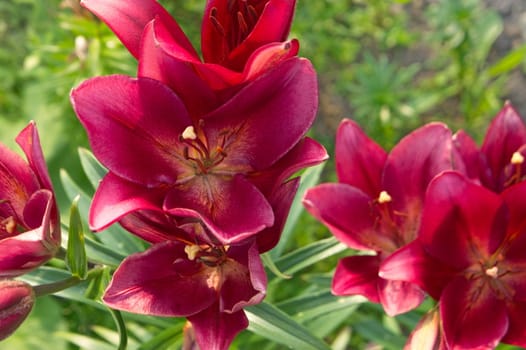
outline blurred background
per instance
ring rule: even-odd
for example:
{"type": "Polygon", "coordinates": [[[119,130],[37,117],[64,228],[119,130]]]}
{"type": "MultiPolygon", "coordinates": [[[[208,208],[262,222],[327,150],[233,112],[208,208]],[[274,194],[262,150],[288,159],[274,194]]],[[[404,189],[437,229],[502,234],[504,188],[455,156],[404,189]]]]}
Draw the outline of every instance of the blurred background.
{"type": "MultiPolygon", "coordinates": [[[[318,71],[320,94],[319,116],[310,134],[323,143],[332,155],[335,131],[342,118],[352,118],[358,121],[369,135],[386,148],[391,147],[406,133],[432,120],[444,121],[454,130],[465,129],[480,143],[490,121],[506,100],[510,100],[522,116],[526,116],[526,0],[298,0],[291,36],[300,39],[300,55],[310,59],[318,71]]],[[[14,138],[31,118],[37,122],[43,147],[63,211],[71,205],[60,186],[59,171],[63,168],[81,185],[87,182],[82,173],[78,156],[78,147],[88,147],[86,135],[71,108],[68,95],[72,87],[89,77],[108,74],[135,74],[136,62],[107,27],[79,5],[78,0],[0,0],[0,141],[15,149],[14,138]]],[[[54,332],[70,333],[57,339],[55,349],[90,348],[72,340],[71,334],[94,333],[93,325],[113,324],[108,317],[87,313],[84,307],[50,298],[41,299],[34,317],[12,342],[17,349],[41,349],[41,341],[54,332]],[[55,307],[57,302],[62,302],[62,309],[55,307]]],[[[374,305],[368,307],[374,321],[362,315],[344,318],[328,336],[336,338],[341,329],[351,324],[357,332],[352,349],[399,349],[404,333],[392,347],[371,342],[377,335],[365,326],[356,328],[357,322],[375,322],[395,329],[374,305]]],[[[196,47],[199,48],[199,32],[204,0],[161,0],[163,4],[181,25],[196,47]]],[[[303,214],[300,228],[286,249],[292,249],[328,236],[328,231],[303,214]]],[[[269,288],[276,300],[306,286],[300,281],[269,288]]],[[[322,176],[325,182],[334,179],[333,164],[329,161],[322,176]]],[[[333,260],[315,268],[325,273],[335,266],[333,260]]]]}

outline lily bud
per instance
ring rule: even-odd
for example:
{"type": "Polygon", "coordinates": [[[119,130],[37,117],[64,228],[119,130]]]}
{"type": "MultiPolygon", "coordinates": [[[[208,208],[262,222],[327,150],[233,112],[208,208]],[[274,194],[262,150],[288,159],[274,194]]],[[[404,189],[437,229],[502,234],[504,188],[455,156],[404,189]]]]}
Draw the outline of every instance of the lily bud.
{"type": "Polygon", "coordinates": [[[0,341],[11,335],[22,323],[26,318],[30,312],[34,304],[35,296],[32,287],[25,282],[12,280],[0,280],[0,341]]]}

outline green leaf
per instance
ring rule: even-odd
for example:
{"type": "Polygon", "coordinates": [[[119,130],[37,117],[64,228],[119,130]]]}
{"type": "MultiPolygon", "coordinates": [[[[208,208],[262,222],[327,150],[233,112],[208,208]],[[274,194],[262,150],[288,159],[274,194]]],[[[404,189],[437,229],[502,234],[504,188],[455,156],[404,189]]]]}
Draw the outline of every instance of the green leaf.
{"type": "Polygon", "coordinates": [[[178,325],[171,327],[165,329],[149,340],[141,345],[137,350],[146,350],[169,349],[179,349],[183,341],[182,324],[178,324],[178,325]]]}
{"type": "Polygon", "coordinates": [[[289,214],[278,244],[269,253],[274,260],[281,256],[284,250],[291,238],[299,218],[304,209],[302,203],[302,199],[306,190],[311,187],[317,184],[318,182],[325,163],[323,163],[305,170],[305,171],[301,176],[300,184],[290,209],[289,214]]]}
{"type": "Polygon", "coordinates": [[[488,71],[489,76],[493,78],[508,72],[512,70],[525,61],[526,55],[526,44],[515,49],[502,58],[490,67],[489,66],[488,71]]]}
{"type": "Polygon", "coordinates": [[[126,350],[128,341],[126,326],[121,313],[120,311],[114,309],[108,308],[109,312],[110,312],[115,323],[118,331],[119,336],[119,340],[117,350],[126,350]]]}
{"type": "Polygon", "coordinates": [[[287,275],[281,272],[277,267],[269,254],[270,253],[265,253],[261,255],[261,258],[266,267],[270,270],[273,274],[282,279],[289,279],[293,276],[287,275]]]}
{"type": "Polygon", "coordinates": [[[115,350],[115,346],[106,342],[83,335],[78,334],[69,332],[57,332],[56,335],[66,340],[84,350],[115,350]]]}
{"type": "Polygon", "coordinates": [[[330,349],[328,345],[320,339],[312,335],[306,328],[295,321],[282,311],[272,305],[264,303],[245,308],[250,323],[248,329],[253,332],[267,338],[292,348],[308,350],[315,349],[321,350],[330,349]]]}
{"type": "Polygon", "coordinates": [[[83,148],[79,148],[78,151],[81,164],[85,174],[93,187],[93,189],[96,189],[103,177],[107,174],[107,170],[95,157],[92,152],[87,149],[83,148]]]}
{"type": "Polygon", "coordinates": [[[337,241],[333,236],[313,243],[285,255],[275,261],[275,263],[279,270],[287,274],[292,274],[336,254],[348,249],[344,244],[337,241]]]}
{"type": "Polygon", "coordinates": [[[70,218],[68,236],[68,243],[66,255],[66,263],[73,276],[77,276],[81,279],[86,279],[88,266],[87,265],[86,249],[85,248],[83,228],[78,208],[78,203],[81,196],[77,196],[72,203],[70,211],[70,218]]]}

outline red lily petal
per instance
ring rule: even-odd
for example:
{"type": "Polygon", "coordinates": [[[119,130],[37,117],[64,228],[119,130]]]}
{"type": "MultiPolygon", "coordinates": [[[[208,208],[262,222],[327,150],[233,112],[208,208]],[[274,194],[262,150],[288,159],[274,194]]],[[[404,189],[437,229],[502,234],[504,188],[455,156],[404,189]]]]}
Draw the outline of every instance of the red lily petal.
{"type": "Polygon", "coordinates": [[[14,236],[6,238],[0,240],[0,278],[19,276],[41,265],[51,259],[60,246],[60,239],[53,235],[50,224],[50,216],[54,207],[54,202],[52,193],[48,190],[43,189],[35,192],[26,205],[23,215],[32,229],[14,236]]]}
{"type": "Polygon", "coordinates": [[[386,161],[382,181],[383,187],[393,199],[392,204],[397,211],[411,215],[420,211],[427,187],[432,178],[444,170],[451,170],[453,166],[452,161],[452,134],[445,124],[438,123],[430,123],[414,131],[402,139],[391,151],[386,161]]]}
{"type": "Polygon", "coordinates": [[[187,126],[191,125],[191,121],[182,102],[168,87],[152,79],[142,78],[136,79],[116,75],[89,79],[76,88],[71,93],[72,104],[79,118],[87,130],[93,152],[104,165],[117,175],[130,181],[148,185],[155,185],[175,182],[177,176],[179,164],[173,152],[174,144],[187,126]]]}
{"type": "Polygon", "coordinates": [[[135,58],[140,58],[140,50],[141,36],[147,23],[156,17],[160,19],[169,30],[174,39],[187,51],[197,57],[198,55],[188,39],[177,23],[163,7],[156,0],[136,0],[132,2],[128,2],[120,0],[81,0],[81,5],[89,10],[108,25],[135,58]]]}
{"type": "Polygon", "coordinates": [[[463,277],[458,277],[446,287],[440,299],[440,312],[443,325],[444,336],[448,345],[452,349],[494,349],[506,333],[508,328],[508,317],[505,302],[495,296],[487,285],[480,285],[463,277]],[[491,315],[491,320],[488,320],[488,315],[491,315]]]}
{"type": "Polygon", "coordinates": [[[526,144],[526,126],[519,115],[508,102],[501,110],[491,123],[486,134],[481,150],[486,155],[489,167],[493,175],[493,186],[491,188],[497,191],[502,190],[503,175],[503,170],[510,161],[513,153],[517,151],[522,145],[526,144]]]}
{"type": "Polygon", "coordinates": [[[389,237],[384,235],[376,230],[376,220],[375,209],[371,205],[372,199],[360,190],[347,184],[333,183],[326,183],[307,190],[303,200],[303,203],[308,212],[327,226],[336,238],[350,247],[355,249],[385,251],[393,251],[397,248],[394,242],[389,237]]]}
{"type": "Polygon", "coordinates": [[[261,254],[275,247],[279,240],[289,214],[290,209],[298,188],[300,179],[299,177],[296,178],[284,183],[275,190],[268,199],[273,209],[275,221],[272,226],[263,230],[257,234],[257,242],[259,250],[261,254]]]}
{"type": "Polygon", "coordinates": [[[110,307],[135,313],[160,316],[189,316],[200,312],[213,305],[217,297],[217,292],[208,282],[215,270],[195,261],[189,261],[184,250],[185,245],[172,241],[167,241],[155,245],[144,252],[131,255],[124,260],[116,271],[103,297],[104,302],[110,307]]]}
{"type": "Polygon", "coordinates": [[[381,264],[379,271],[379,276],[386,279],[391,280],[407,281],[420,286],[424,290],[434,298],[438,300],[445,286],[458,274],[458,270],[451,267],[447,262],[438,261],[427,254],[424,249],[419,240],[417,239],[398,250],[386,258],[381,264]]]}
{"type": "Polygon", "coordinates": [[[339,181],[356,187],[368,194],[372,198],[376,198],[383,189],[381,186],[381,176],[387,156],[386,152],[363,132],[356,122],[348,119],[344,119],[339,126],[336,137],[335,154],[336,170],[339,181]]]}
{"type": "Polygon", "coordinates": [[[453,143],[461,159],[463,164],[455,164],[455,170],[458,170],[474,181],[480,181],[481,178],[484,179],[491,175],[486,168],[487,166],[485,163],[486,161],[474,140],[464,131],[460,129],[453,137],[453,143]]]}
{"type": "Polygon", "coordinates": [[[419,237],[428,254],[457,268],[462,269],[477,261],[482,257],[487,257],[494,253],[501,244],[505,236],[508,213],[502,201],[498,195],[481,186],[476,185],[457,172],[446,172],[436,177],[429,186],[424,209],[419,237]]]}
{"type": "Polygon", "coordinates": [[[89,215],[89,221],[90,229],[97,231],[103,230],[126,215],[139,210],[143,210],[162,211],[162,205],[163,195],[158,193],[153,189],[148,189],[125,180],[109,172],[100,183],[94,196],[91,205],[89,215]]]}
{"type": "Polygon", "coordinates": [[[371,256],[367,255],[343,257],[337,264],[332,283],[332,294],[340,296],[357,295],[361,295],[373,302],[380,303],[380,297],[378,291],[378,284],[381,280],[378,276],[378,270],[380,263],[380,259],[378,255],[371,256]]]}
{"type": "Polygon", "coordinates": [[[194,64],[200,64],[199,58],[188,54],[178,43],[174,41],[169,31],[159,19],[155,19],[146,25],[142,39],[141,52],[141,58],[138,64],[138,77],[146,77],[158,80],[170,87],[183,101],[190,114],[194,116],[202,115],[212,110],[218,104],[217,97],[203,78],[197,74],[193,67],[194,64]]]}
{"type": "Polygon", "coordinates": [[[408,282],[396,280],[386,280],[379,277],[378,290],[380,301],[387,315],[394,316],[407,312],[414,309],[420,305],[425,298],[424,292],[416,285],[408,282]]]}
{"type": "Polygon", "coordinates": [[[309,61],[298,58],[290,58],[246,86],[225,104],[207,116],[203,127],[211,144],[220,144],[224,137],[224,133],[235,131],[235,139],[225,151],[229,155],[220,166],[243,166],[250,165],[252,169],[263,170],[270,166],[282,157],[289,151],[302,139],[314,120],[317,108],[317,84],[316,75],[309,61]],[[284,131],[276,134],[276,130],[284,131]]]}
{"type": "Polygon", "coordinates": [[[508,307],[509,326],[506,334],[502,340],[505,343],[523,347],[526,347],[526,327],[524,317],[526,313],[526,302],[513,302],[512,304],[508,304],[507,309],[508,307]]]}
{"type": "Polygon", "coordinates": [[[250,175],[249,179],[253,183],[266,195],[273,192],[276,186],[280,185],[289,178],[301,169],[319,164],[328,158],[328,154],[323,146],[311,138],[306,137],[283,157],[268,169],[250,175]]]}
{"type": "Polygon", "coordinates": [[[232,244],[255,234],[265,228],[273,225],[274,219],[272,208],[265,197],[249,182],[239,175],[229,180],[214,175],[198,176],[192,181],[172,189],[167,195],[164,205],[164,209],[173,215],[200,218],[222,244],[232,244]]]}
{"type": "Polygon", "coordinates": [[[228,251],[229,259],[219,267],[220,273],[224,278],[221,286],[219,304],[219,308],[220,312],[233,313],[240,311],[243,307],[260,303],[265,296],[267,281],[265,270],[260,258],[257,245],[253,243],[247,247],[247,245],[241,246],[231,246],[228,251]]]}
{"type": "Polygon", "coordinates": [[[203,311],[188,317],[193,326],[197,343],[201,349],[214,350],[227,350],[237,334],[248,327],[248,320],[244,312],[240,311],[233,313],[220,312],[217,302],[203,311]]]}
{"type": "Polygon", "coordinates": [[[31,121],[19,134],[16,139],[16,141],[20,146],[24,152],[31,168],[35,173],[38,178],[41,185],[46,189],[53,190],[53,188],[42,151],[39,137],[35,122],[31,121]]]}
{"type": "Polygon", "coordinates": [[[264,72],[269,70],[281,62],[289,58],[296,56],[299,50],[299,42],[294,39],[293,40],[285,42],[270,43],[260,47],[250,56],[243,71],[243,80],[253,80],[264,72]]]}

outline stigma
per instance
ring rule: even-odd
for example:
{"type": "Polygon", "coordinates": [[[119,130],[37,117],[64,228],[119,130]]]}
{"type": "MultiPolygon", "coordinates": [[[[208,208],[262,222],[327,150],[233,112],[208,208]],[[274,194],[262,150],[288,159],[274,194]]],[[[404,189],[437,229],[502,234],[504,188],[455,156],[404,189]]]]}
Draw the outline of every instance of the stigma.
{"type": "Polygon", "coordinates": [[[187,127],[186,127],[182,134],[182,138],[185,140],[195,140],[197,137],[197,135],[193,126],[189,126],[187,127]]]}
{"type": "Polygon", "coordinates": [[[499,273],[498,267],[496,265],[492,267],[485,270],[485,274],[488,276],[493,278],[497,278],[499,273]]]}
{"type": "Polygon", "coordinates": [[[389,195],[387,191],[381,191],[377,199],[379,204],[381,204],[388,203],[392,201],[392,197],[389,195]]]}
{"type": "Polygon", "coordinates": [[[511,159],[510,163],[514,165],[519,165],[523,163],[524,161],[524,157],[520,152],[516,151],[517,152],[514,152],[511,158],[511,159]]]}

